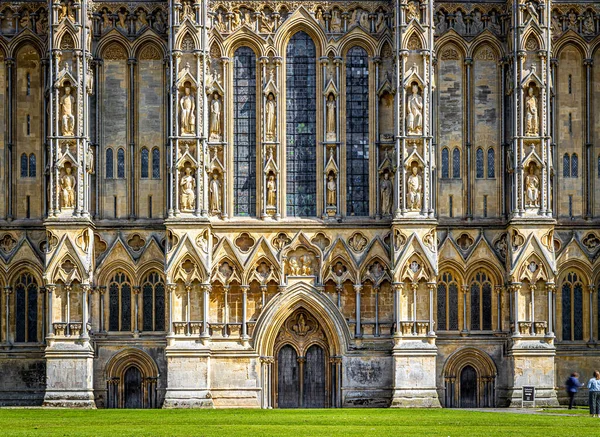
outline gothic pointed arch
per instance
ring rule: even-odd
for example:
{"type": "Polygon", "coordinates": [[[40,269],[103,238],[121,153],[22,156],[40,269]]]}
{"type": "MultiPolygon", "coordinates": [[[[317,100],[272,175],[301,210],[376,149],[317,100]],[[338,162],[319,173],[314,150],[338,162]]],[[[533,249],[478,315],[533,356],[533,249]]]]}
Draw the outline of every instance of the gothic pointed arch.
{"type": "Polygon", "coordinates": [[[302,31],[308,34],[314,42],[316,50],[316,58],[320,57],[324,52],[326,45],[327,38],[323,30],[315,21],[311,14],[302,6],[295,11],[291,15],[276,31],[274,43],[278,53],[286,53],[286,49],[289,41],[296,33],[302,31]]]}

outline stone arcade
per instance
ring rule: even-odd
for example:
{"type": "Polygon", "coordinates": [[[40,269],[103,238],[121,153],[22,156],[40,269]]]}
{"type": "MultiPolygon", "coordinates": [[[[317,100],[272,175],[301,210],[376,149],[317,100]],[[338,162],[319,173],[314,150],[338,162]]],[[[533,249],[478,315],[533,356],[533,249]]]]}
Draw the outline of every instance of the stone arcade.
{"type": "Polygon", "coordinates": [[[537,405],[556,405],[564,393],[559,388],[572,370],[588,375],[599,362],[600,189],[600,7],[596,3],[520,0],[456,3],[430,0],[342,1],[171,0],[151,1],[52,0],[45,2],[4,0],[0,5],[0,359],[0,404],[115,408],[244,407],[262,408],[394,406],[465,407],[520,406],[523,386],[536,386],[537,405]]]}

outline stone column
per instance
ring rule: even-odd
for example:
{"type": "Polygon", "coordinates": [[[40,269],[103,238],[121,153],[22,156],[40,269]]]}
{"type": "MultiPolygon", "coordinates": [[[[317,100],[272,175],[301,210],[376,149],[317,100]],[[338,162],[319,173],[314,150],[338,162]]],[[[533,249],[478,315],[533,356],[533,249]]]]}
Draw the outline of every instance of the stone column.
{"type": "Polygon", "coordinates": [[[5,316],[6,320],[5,329],[5,340],[7,344],[11,344],[10,337],[10,296],[12,293],[12,287],[8,286],[4,286],[5,302],[5,316]]]}
{"type": "Polygon", "coordinates": [[[104,298],[106,291],[107,287],[105,286],[102,286],[98,287],[99,291],[98,296],[99,294],[99,312],[100,324],[99,331],[103,333],[106,332],[105,326],[104,313],[104,298]]]}
{"type": "Polygon", "coordinates": [[[53,284],[46,285],[47,295],[47,302],[48,300],[47,309],[47,327],[48,337],[54,337],[53,320],[53,294],[56,288],[57,287],[53,284]]]}
{"type": "Polygon", "coordinates": [[[175,293],[176,289],[176,284],[167,284],[167,290],[169,301],[169,311],[168,318],[169,322],[168,335],[171,336],[174,334],[173,327],[173,294],[175,293]]]}
{"type": "Polygon", "coordinates": [[[81,338],[89,338],[87,326],[88,314],[88,295],[90,288],[89,284],[82,284],[82,319],[81,338]]]}
{"type": "Polygon", "coordinates": [[[554,302],[553,295],[555,291],[555,284],[550,282],[546,282],[547,295],[547,299],[548,299],[547,303],[548,309],[547,308],[548,318],[548,325],[547,336],[554,337],[554,327],[553,323],[554,319],[553,302],[554,302]]]}
{"type": "Polygon", "coordinates": [[[241,285],[242,293],[242,317],[241,334],[241,338],[246,341],[249,337],[247,333],[247,293],[249,289],[249,285],[241,285]]]}
{"type": "Polygon", "coordinates": [[[427,284],[429,291],[429,329],[428,336],[435,336],[434,323],[434,292],[436,288],[436,282],[428,282],[427,284]]]}

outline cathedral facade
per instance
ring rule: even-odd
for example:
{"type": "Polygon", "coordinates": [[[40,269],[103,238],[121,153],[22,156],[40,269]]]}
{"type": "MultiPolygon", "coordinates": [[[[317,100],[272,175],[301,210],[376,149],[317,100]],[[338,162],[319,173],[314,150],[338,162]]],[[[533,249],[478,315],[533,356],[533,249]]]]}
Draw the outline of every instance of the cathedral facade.
{"type": "Polygon", "coordinates": [[[584,1],[527,0],[454,2],[425,0],[339,1],[237,0],[3,1],[0,5],[0,345],[0,405],[34,405],[111,408],[247,407],[252,408],[340,407],[474,407],[521,406],[524,387],[535,387],[536,405],[557,405],[564,397],[561,387],[571,371],[589,375],[600,359],[600,5],[584,1]]]}

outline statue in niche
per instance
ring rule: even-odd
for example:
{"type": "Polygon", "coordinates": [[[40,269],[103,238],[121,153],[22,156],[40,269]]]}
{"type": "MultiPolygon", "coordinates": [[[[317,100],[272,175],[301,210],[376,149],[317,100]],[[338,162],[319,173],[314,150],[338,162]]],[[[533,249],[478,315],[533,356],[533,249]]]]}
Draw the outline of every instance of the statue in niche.
{"type": "Polygon", "coordinates": [[[333,33],[340,33],[342,29],[342,21],[341,19],[339,10],[335,9],[334,9],[332,13],[332,17],[330,23],[330,31],[333,33]]]}
{"type": "Polygon", "coordinates": [[[32,27],[31,26],[31,18],[28,10],[25,9],[23,13],[22,14],[20,21],[20,27],[23,29],[32,27]]]}
{"type": "Polygon", "coordinates": [[[326,185],[327,191],[327,207],[335,207],[337,203],[337,185],[332,171],[328,176],[328,180],[326,185]]]}
{"type": "Polygon", "coordinates": [[[125,32],[127,32],[127,28],[126,19],[127,18],[126,13],[121,10],[119,10],[118,13],[118,22],[117,27],[118,27],[125,32]]]}
{"type": "Polygon", "coordinates": [[[330,92],[326,105],[326,141],[334,141],[337,139],[336,132],[336,103],[334,94],[330,92]]]}
{"type": "Polygon", "coordinates": [[[393,195],[393,185],[391,179],[390,181],[389,172],[383,172],[383,178],[380,182],[381,204],[381,215],[389,215],[392,213],[393,195]]]}
{"type": "Polygon", "coordinates": [[[414,134],[418,135],[422,133],[423,123],[423,118],[422,114],[423,108],[423,98],[419,94],[419,88],[417,84],[413,82],[412,89],[412,94],[408,96],[407,103],[407,129],[409,134],[414,134]]]}
{"type": "Polygon", "coordinates": [[[109,12],[105,9],[102,13],[102,28],[104,32],[108,30],[111,26],[112,28],[112,24],[109,12]]]}
{"type": "Polygon", "coordinates": [[[377,14],[376,25],[375,23],[376,32],[379,33],[385,30],[387,26],[386,25],[385,14],[380,10],[377,14]]]}
{"type": "Polygon", "coordinates": [[[418,168],[415,164],[412,168],[412,173],[409,177],[407,182],[408,188],[407,198],[408,208],[411,211],[420,211],[421,207],[422,193],[422,179],[418,172],[418,168]]]}
{"type": "Polygon", "coordinates": [[[212,176],[212,180],[210,182],[209,193],[210,191],[210,211],[213,213],[217,213],[221,212],[221,186],[220,182],[218,178],[218,173],[214,172],[212,176]]]}
{"type": "Polygon", "coordinates": [[[181,118],[181,133],[193,135],[195,132],[195,100],[194,95],[191,94],[191,89],[187,81],[184,90],[184,95],[180,98],[181,118]]]}
{"type": "MultiPolygon", "coordinates": [[[[64,94],[60,100],[60,114],[62,122],[62,136],[74,135],[74,128],[75,120],[73,112],[75,101],[71,93],[71,88],[69,83],[67,83],[64,88],[64,94]]],[[[68,71],[67,65],[65,67],[68,71]]]]}
{"type": "Polygon", "coordinates": [[[190,1],[184,1],[183,4],[182,17],[181,21],[183,21],[186,17],[190,17],[193,22],[194,18],[194,13],[190,1]]]}
{"type": "Polygon", "coordinates": [[[138,17],[139,27],[140,29],[146,26],[146,27],[150,25],[149,24],[147,18],[147,14],[145,10],[144,9],[140,9],[138,13],[138,17]]]}
{"type": "Polygon", "coordinates": [[[86,156],[86,169],[89,174],[93,174],[94,172],[94,153],[91,145],[88,144],[86,156]]]}
{"type": "Polygon", "coordinates": [[[535,136],[539,134],[539,125],[538,108],[538,104],[537,99],[534,94],[534,88],[530,86],[528,89],[528,94],[525,100],[526,126],[525,136],[535,136]]]}
{"type": "Polygon", "coordinates": [[[526,207],[539,207],[540,205],[539,199],[540,195],[540,185],[539,178],[535,174],[535,164],[532,163],[529,167],[529,173],[526,177],[525,183],[526,191],[526,207]]]}
{"type": "Polygon", "coordinates": [[[272,174],[270,174],[267,183],[267,207],[275,207],[276,205],[276,188],[277,190],[275,176],[272,174]]]}
{"type": "Polygon", "coordinates": [[[220,96],[218,92],[214,92],[211,104],[210,115],[210,141],[222,141],[221,128],[221,106],[220,96]]]}
{"type": "Polygon", "coordinates": [[[64,166],[65,174],[61,177],[60,182],[61,191],[62,197],[62,208],[74,208],[75,202],[75,188],[76,182],[75,177],[71,174],[72,170],[70,166],[64,166]]]}
{"type": "Polygon", "coordinates": [[[73,11],[72,2],[68,0],[65,0],[61,5],[58,16],[58,21],[60,22],[63,18],[67,17],[72,21],[74,22],[75,20],[74,12],[73,11]]]}
{"type": "Polygon", "coordinates": [[[289,270],[289,274],[293,276],[297,276],[300,275],[300,266],[296,257],[291,257],[288,262],[289,270]]]}
{"type": "Polygon", "coordinates": [[[273,93],[268,93],[267,100],[265,109],[266,117],[266,141],[275,141],[276,131],[276,104],[275,97],[273,93]]]}
{"type": "Polygon", "coordinates": [[[300,257],[300,261],[302,265],[302,274],[306,276],[311,275],[312,273],[311,263],[311,259],[309,255],[304,255],[300,257]]]}
{"type": "Polygon", "coordinates": [[[184,211],[192,211],[195,207],[195,194],[196,182],[194,177],[192,174],[192,167],[186,167],[184,171],[185,175],[181,178],[180,182],[181,194],[180,193],[181,209],[184,211]]]}

